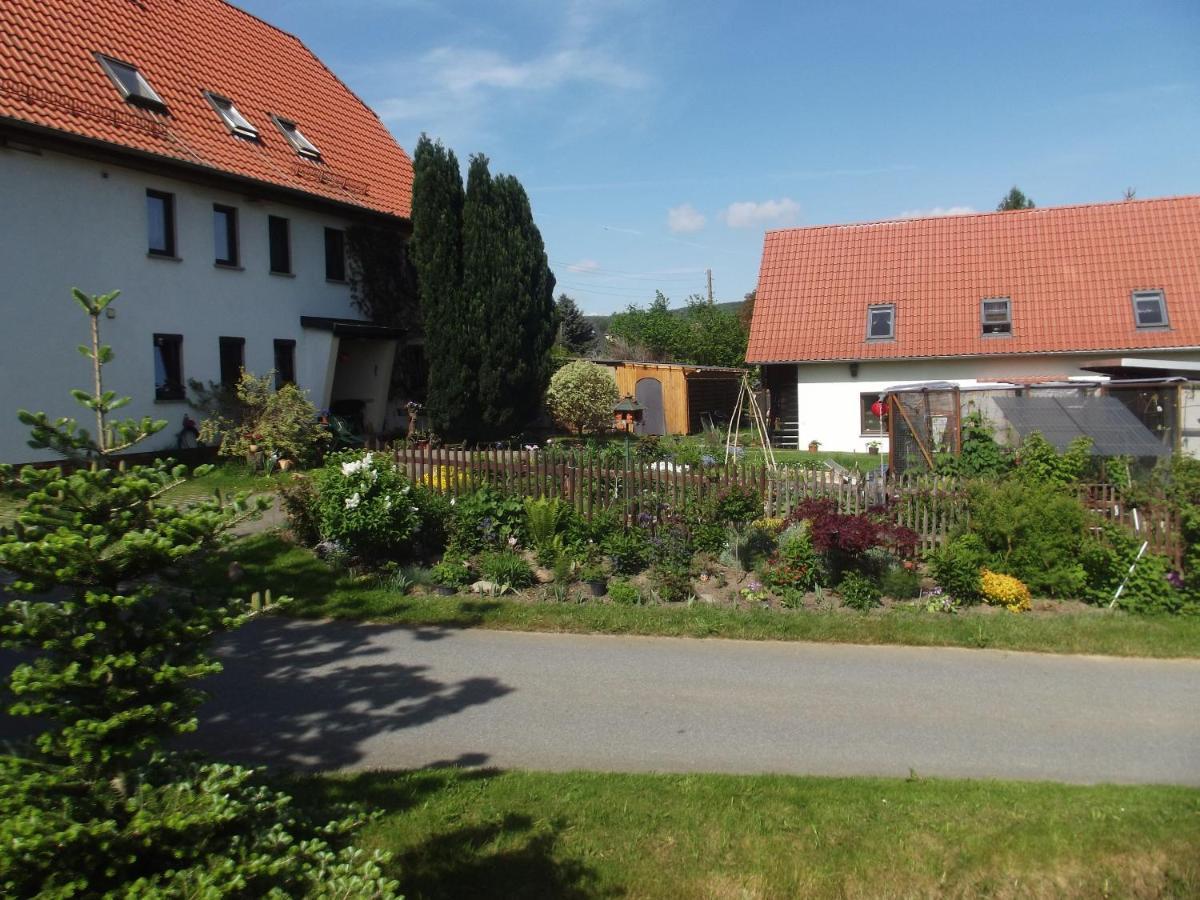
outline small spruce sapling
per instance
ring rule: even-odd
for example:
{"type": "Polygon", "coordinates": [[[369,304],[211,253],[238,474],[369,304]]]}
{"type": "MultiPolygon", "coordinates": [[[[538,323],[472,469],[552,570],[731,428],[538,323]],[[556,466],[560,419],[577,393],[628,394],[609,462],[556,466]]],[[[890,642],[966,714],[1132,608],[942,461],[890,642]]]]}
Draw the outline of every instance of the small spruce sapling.
{"type": "Polygon", "coordinates": [[[0,636],[5,646],[35,652],[34,660],[17,665],[11,676],[14,714],[40,717],[50,725],[37,739],[38,749],[50,759],[71,765],[82,777],[117,780],[134,759],[166,737],[192,730],[200,695],[189,683],[218,669],[205,651],[203,637],[238,621],[234,606],[170,587],[159,575],[214,545],[222,532],[254,511],[243,497],[227,502],[218,497],[181,507],[162,501],[162,494],[185,479],[186,469],[162,461],[137,466],[113,466],[111,456],[164,429],[165,421],[112,420],[109,415],[129,400],[103,388],[102,370],[113,358],[112,348],[100,343],[98,320],[118,292],[90,297],[77,290],[73,295],[91,319],[91,346],[79,348],[93,363],[93,393],[73,391],[76,400],[96,414],[95,435],[67,417],[52,421],[43,413],[20,412],[20,419],[32,428],[31,447],[55,449],[75,465],[2,473],[25,501],[12,526],[0,534],[0,566],[17,576],[0,617],[0,636]]]}
{"type": "Polygon", "coordinates": [[[161,749],[165,740],[196,729],[197,680],[221,668],[208,652],[209,636],[242,620],[244,604],[179,588],[163,575],[217,544],[220,534],[254,511],[245,498],[204,500],[176,507],[161,496],[185,478],[185,468],[165,462],[117,467],[112,455],[165,428],[165,421],[109,419],[129,400],[103,388],[103,368],[114,355],[99,339],[99,319],[118,294],[89,296],[75,290],[75,298],[91,319],[91,346],[80,349],[92,362],[92,392],[73,391],[76,400],[96,415],[94,434],[72,420],[21,411],[35,448],[52,449],[69,458],[71,467],[0,469],[0,479],[25,501],[11,527],[0,530],[0,567],[16,575],[0,607],[0,645],[23,652],[9,679],[10,714],[37,717],[41,732],[17,753],[0,754],[0,895],[21,896],[227,896],[233,884],[246,896],[392,896],[396,885],[382,874],[383,857],[329,844],[354,825],[351,819],[316,827],[291,809],[289,797],[256,783],[254,773],[237,767],[196,762],[161,749]]]}

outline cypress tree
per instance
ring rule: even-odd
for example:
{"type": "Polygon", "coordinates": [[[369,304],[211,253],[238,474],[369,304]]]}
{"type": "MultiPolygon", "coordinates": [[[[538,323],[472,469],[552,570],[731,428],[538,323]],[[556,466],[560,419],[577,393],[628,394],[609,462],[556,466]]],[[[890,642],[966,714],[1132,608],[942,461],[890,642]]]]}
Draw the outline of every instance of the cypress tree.
{"type": "Polygon", "coordinates": [[[550,355],[557,333],[556,307],[554,297],[555,277],[550,269],[541,234],[534,221],[529,198],[516,177],[508,176],[505,182],[521,237],[520,247],[525,263],[525,273],[522,295],[524,331],[521,352],[529,364],[527,380],[518,386],[515,396],[517,421],[523,425],[533,420],[541,409],[542,401],[554,371],[550,355]]]}
{"type": "Polygon", "coordinates": [[[417,273],[425,339],[425,353],[429,370],[427,411],[435,428],[451,435],[461,435],[477,417],[478,334],[467,317],[462,284],[462,254],[464,193],[460,169],[455,153],[422,134],[414,153],[413,234],[411,257],[417,273]]]}
{"type": "Polygon", "coordinates": [[[533,221],[528,199],[518,180],[511,176],[491,177],[486,156],[475,155],[469,167],[463,218],[463,293],[468,322],[479,323],[478,359],[479,415],[469,436],[479,439],[506,437],[516,433],[536,415],[551,372],[549,353],[554,337],[553,276],[549,269],[541,237],[533,221]]]}

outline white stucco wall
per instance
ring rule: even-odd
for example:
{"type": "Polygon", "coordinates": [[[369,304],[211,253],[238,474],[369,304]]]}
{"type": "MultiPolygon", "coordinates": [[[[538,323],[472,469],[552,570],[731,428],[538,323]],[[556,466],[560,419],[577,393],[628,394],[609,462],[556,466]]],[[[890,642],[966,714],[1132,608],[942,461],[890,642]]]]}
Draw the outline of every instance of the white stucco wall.
{"type": "MultiPolygon", "coordinates": [[[[1054,355],[1008,358],[908,361],[859,362],[857,377],[851,377],[848,363],[801,364],[797,366],[797,393],[799,416],[799,444],[803,448],[812,440],[818,440],[823,450],[853,451],[864,452],[869,441],[881,440],[882,451],[886,453],[888,445],[886,436],[864,434],[861,430],[859,399],[861,393],[878,392],[890,386],[931,381],[945,381],[965,386],[979,383],[980,379],[1000,379],[1025,376],[1096,376],[1082,368],[1092,362],[1112,358],[1116,353],[1090,355],[1054,355]]],[[[1200,352],[1169,354],[1171,359],[1200,361],[1200,352]]],[[[1165,351],[1156,351],[1149,356],[1162,359],[1165,351]]]]}
{"type": "Polygon", "coordinates": [[[273,340],[296,340],[296,379],[319,407],[328,401],[338,343],[331,333],[300,328],[301,315],[361,319],[352,306],[349,286],[325,280],[324,227],[345,228],[350,222],[330,214],[50,152],[40,155],[0,148],[0,196],[4,213],[0,226],[0,374],[0,461],[43,459],[25,445],[25,431],[15,417],[19,407],[85,418],[67,390],[90,385],[89,363],[74,348],[88,339],[88,319],[69,296],[72,286],[94,294],[120,289],[115,318],[101,320],[103,340],[114,348],[115,361],[105,369],[106,386],[133,399],[125,414],[167,419],[169,427],[140,450],[171,446],[187,407],[183,402],[155,402],[152,335],[157,332],[183,335],[183,378],[216,381],[219,377],[218,336],[245,338],[245,366],[259,375],[273,368],[273,340]],[[146,190],[150,188],[174,193],[178,262],[147,255],[146,190]],[[241,271],[214,266],[213,203],[237,207],[241,271]],[[268,214],[290,218],[293,277],[272,275],[268,270],[268,214]]]}

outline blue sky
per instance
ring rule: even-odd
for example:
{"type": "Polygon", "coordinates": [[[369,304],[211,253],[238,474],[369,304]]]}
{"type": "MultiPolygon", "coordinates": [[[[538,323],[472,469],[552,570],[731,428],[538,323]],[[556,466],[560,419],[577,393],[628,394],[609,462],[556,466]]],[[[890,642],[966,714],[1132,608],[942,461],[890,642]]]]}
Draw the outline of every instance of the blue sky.
{"type": "Polygon", "coordinates": [[[1200,0],[857,0],[759,3],[596,0],[592,2],[390,0],[242,0],[241,6],[296,34],[377,111],[410,153],[421,131],[442,139],[464,162],[475,151],[490,156],[493,171],[516,174],[528,190],[559,286],[591,313],[609,312],[664,292],[676,303],[704,289],[704,270],[711,267],[717,300],[739,299],[755,285],[763,232],[770,228],[882,219],[960,210],[990,210],[1014,183],[1042,206],[1116,200],[1131,186],[1139,198],[1200,192],[1200,0]]]}

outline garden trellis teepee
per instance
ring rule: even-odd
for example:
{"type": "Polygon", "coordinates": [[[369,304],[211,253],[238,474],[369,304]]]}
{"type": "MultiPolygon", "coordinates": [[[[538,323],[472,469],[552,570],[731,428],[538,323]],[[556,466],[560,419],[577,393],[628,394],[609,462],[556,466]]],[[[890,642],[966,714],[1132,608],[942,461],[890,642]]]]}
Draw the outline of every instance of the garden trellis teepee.
{"type": "Polygon", "coordinates": [[[727,465],[736,454],[740,436],[740,424],[743,413],[748,410],[752,422],[763,447],[764,462],[768,470],[773,473],[778,469],[774,455],[767,424],[751,387],[748,374],[742,376],[739,392],[739,396],[728,425],[725,453],[725,461],[727,465]]]}

